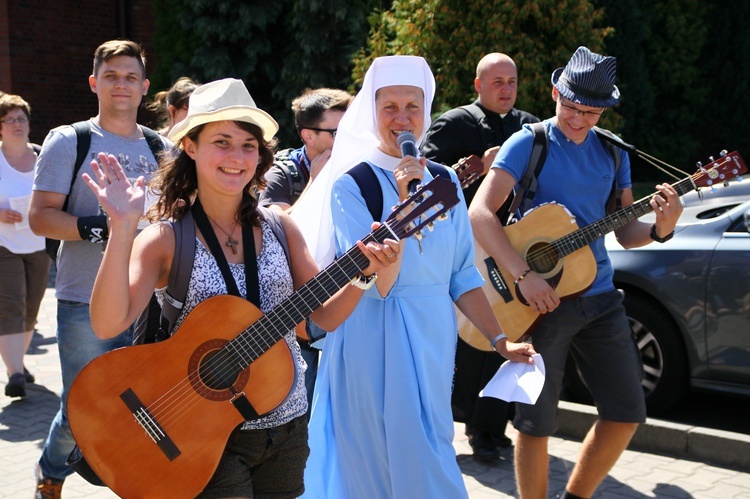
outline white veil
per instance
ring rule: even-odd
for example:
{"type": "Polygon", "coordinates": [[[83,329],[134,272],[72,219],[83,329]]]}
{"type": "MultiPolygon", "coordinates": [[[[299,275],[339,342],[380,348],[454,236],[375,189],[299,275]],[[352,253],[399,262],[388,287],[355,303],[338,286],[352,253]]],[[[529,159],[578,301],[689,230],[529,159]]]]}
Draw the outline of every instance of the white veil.
{"type": "Polygon", "coordinates": [[[375,118],[375,95],[377,90],[384,87],[398,85],[409,85],[421,88],[424,93],[424,125],[421,136],[417,138],[417,145],[421,143],[430,125],[430,113],[435,91],[435,82],[433,74],[424,58],[415,56],[387,56],[375,59],[365,75],[362,88],[340,121],[331,156],[327,164],[300,200],[296,203],[291,215],[302,232],[310,252],[321,269],[333,261],[335,254],[334,234],[330,206],[331,190],[335,181],[352,167],[365,160],[379,144],[375,118]]]}

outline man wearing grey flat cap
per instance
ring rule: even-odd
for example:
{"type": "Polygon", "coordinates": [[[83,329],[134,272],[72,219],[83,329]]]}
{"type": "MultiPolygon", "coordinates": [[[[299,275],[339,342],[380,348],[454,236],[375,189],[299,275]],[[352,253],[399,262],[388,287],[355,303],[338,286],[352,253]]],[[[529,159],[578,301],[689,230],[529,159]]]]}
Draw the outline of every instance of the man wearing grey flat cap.
{"type": "MultiPolygon", "coordinates": [[[[515,455],[517,485],[521,498],[546,498],[548,485],[548,437],[557,431],[557,408],[565,363],[570,351],[596,403],[599,417],[584,441],[580,455],[567,483],[562,498],[589,498],[609,472],[646,416],[644,394],[640,380],[642,364],[622,303],[622,296],[612,283],[613,269],[602,237],[597,238],[584,247],[591,250],[590,269],[593,283],[583,293],[562,301],[549,274],[536,271],[517,251],[495,213],[524,176],[533,147],[534,135],[528,124],[503,145],[471,205],[470,214],[476,239],[499,266],[513,276],[516,293],[524,298],[528,308],[542,318],[530,336],[535,350],[540,353],[546,367],[546,379],[541,395],[534,405],[517,403],[514,425],[518,432],[515,455]]],[[[615,164],[614,157],[597,137],[593,129],[605,111],[619,102],[620,92],[615,84],[616,60],[579,47],[565,66],[552,73],[552,99],[556,102],[555,116],[543,122],[548,146],[544,167],[538,175],[535,195],[522,204],[520,212],[553,202],[563,205],[582,228],[607,216],[607,205],[617,199],[625,208],[633,203],[630,162],[623,150],[617,149],[619,168],[615,164]]],[[[660,193],[649,201],[657,217],[654,225],[635,220],[614,231],[618,241],[625,248],[640,247],[655,241],[665,243],[671,236],[682,210],[677,192],[668,183],[655,186],[660,193]]],[[[567,273],[582,273],[584,268],[565,268],[567,273]]]]}

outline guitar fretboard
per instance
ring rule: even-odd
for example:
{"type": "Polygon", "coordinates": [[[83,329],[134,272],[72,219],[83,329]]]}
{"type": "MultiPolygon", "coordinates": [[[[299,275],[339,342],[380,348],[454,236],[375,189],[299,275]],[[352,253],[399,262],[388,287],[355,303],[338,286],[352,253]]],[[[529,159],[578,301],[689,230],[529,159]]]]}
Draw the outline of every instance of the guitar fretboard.
{"type": "MultiPolygon", "coordinates": [[[[310,314],[366,268],[369,264],[369,260],[358,247],[354,246],[289,297],[227,344],[225,350],[240,360],[243,369],[255,360],[310,314]]],[[[387,237],[393,237],[391,230],[384,224],[362,240],[366,244],[371,241],[383,242],[387,237]]]]}
{"type": "MultiPolygon", "coordinates": [[[[635,202],[630,206],[620,209],[596,222],[590,224],[556,240],[551,243],[558,258],[565,256],[618,229],[654,210],[649,203],[654,194],[635,202]]],[[[691,176],[672,185],[680,196],[695,189],[696,186],[691,176]]],[[[533,260],[537,258],[544,259],[549,258],[549,252],[542,252],[538,255],[529,255],[529,263],[533,265],[533,260]]]]}

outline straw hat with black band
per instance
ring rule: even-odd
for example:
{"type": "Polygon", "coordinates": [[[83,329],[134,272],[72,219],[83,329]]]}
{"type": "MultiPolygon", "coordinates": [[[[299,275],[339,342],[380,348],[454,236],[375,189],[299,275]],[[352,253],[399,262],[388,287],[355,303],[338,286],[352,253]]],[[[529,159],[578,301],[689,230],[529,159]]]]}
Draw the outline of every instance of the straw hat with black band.
{"type": "Polygon", "coordinates": [[[265,142],[270,141],[279,129],[277,122],[267,113],[257,107],[242,80],[229,78],[207,83],[197,88],[190,96],[187,117],[175,125],[169,134],[169,138],[176,144],[191,130],[197,126],[212,122],[223,121],[240,121],[254,124],[261,128],[265,142]]]}

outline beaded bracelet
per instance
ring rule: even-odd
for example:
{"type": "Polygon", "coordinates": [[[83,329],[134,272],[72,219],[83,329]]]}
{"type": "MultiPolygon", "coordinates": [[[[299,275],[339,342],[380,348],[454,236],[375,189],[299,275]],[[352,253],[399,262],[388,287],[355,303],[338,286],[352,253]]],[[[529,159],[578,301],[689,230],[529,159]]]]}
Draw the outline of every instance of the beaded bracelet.
{"type": "Polygon", "coordinates": [[[524,280],[525,276],[529,274],[532,270],[531,268],[530,268],[523,272],[524,273],[514,280],[514,284],[517,285],[523,280],[524,280]]]}
{"type": "Polygon", "coordinates": [[[493,339],[492,339],[490,343],[493,350],[497,351],[496,349],[496,345],[500,340],[505,339],[508,337],[503,333],[502,333],[498,335],[493,339]]]}

